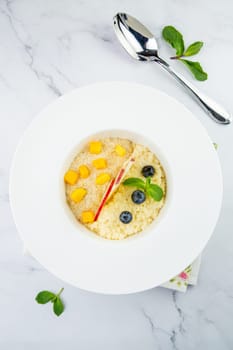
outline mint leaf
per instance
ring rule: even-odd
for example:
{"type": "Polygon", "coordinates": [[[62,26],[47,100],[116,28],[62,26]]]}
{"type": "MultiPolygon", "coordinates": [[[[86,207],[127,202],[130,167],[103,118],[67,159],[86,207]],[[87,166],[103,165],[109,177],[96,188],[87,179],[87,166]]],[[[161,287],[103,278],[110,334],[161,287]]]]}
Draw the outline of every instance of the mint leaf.
{"type": "Polygon", "coordinates": [[[178,56],[182,56],[184,52],[184,42],[182,34],[172,26],[166,26],[165,28],[164,26],[162,33],[164,40],[168,42],[176,51],[176,55],[178,56]]]}
{"type": "Polygon", "coordinates": [[[43,291],[40,291],[42,292],[38,293],[35,299],[39,304],[45,304],[49,302],[49,301],[53,301],[51,300],[57,296],[53,293],[49,291],[45,291],[47,290],[43,291]]]}
{"type": "Polygon", "coordinates": [[[161,187],[155,184],[150,184],[150,185],[147,190],[148,195],[156,201],[160,201],[163,197],[163,191],[161,187]]]}
{"type": "Polygon", "coordinates": [[[203,70],[199,62],[195,62],[184,59],[178,59],[186,65],[193,74],[196,79],[200,81],[204,81],[207,80],[208,76],[209,75],[205,72],[203,70]]]}
{"type": "Polygon", "coordinates": [[[58,316],[64,311],[64,305],[60,298],[61,293],[63,292],[64,288],[61,288],[59,292],[56,294],[46,290],[38,293],[35,299],[39,304],[45,304],[49,302],[50,300],[53,304],[53,309],[54,313],[58,316]]]}
{"type": "Polygon", "coordinates": [[[191,56],[197,54],[201,49],[203,45],[203,42],[199,41],[192,43],[186,50],[185,49],[184,56],[191,56]]]}
{"type": "Polygon", "coordinates": [[[145,188],[145,183],[142,179],[138,178],[130,178],[126,179],[123,183],[123,185],[128,186],[130,186],[140,188],[144,190],[145,188]]]}
{"type": "Polygon", "coordinates": [[[53,303],[53,310],[56,315],[59,316],[62,314],[64,310],[64,306],[62,300],[61,301],[60,297],[56,297],[56,298],[53,303]]]}

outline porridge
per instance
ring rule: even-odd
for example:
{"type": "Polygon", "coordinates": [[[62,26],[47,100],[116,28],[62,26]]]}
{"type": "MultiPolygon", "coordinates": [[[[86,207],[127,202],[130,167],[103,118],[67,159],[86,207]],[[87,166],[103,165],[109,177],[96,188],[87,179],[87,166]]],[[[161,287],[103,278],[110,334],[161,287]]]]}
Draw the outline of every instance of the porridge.
{"type": "Polygon", "coordinates": [[[89,142],[76,156],[72,162],[64,177],[66,197],[67,202],[76,219],[90,230],[100,236],[107,239],[117,240],[126,238],[142,231],[158,216],[161,209],[164,205],[166,194],[166,177],[162,166],[156,155],[146,147],[126,139],[114,137],[109,137],[89,142]]]}

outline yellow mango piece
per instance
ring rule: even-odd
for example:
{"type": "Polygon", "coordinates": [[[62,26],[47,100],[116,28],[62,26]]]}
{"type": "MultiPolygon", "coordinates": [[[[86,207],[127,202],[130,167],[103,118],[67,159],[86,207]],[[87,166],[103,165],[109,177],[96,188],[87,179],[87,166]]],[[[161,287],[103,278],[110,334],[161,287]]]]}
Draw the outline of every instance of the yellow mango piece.
{"type": "Polygon", "coordinates": [[[81,215],[82,217],[82,222],[85,223],[90,223],[94,222],[94,218],[95,216],[93,212],[91,211],[83,211],[81,215]]]}
{"type": "Polygon", "coordinates": [[[72,185],[76,184],[76,183],[78,179],[78,173],[76,171],[72,170],[68,170],[65,174],[64,177],[64,181],[68,184],[72,185]]]}
{"type": "Polygon", "coordinates": [[[103,173],[99,175],[96,178],[96,184],[98,185],[102,185],[109,181],[111,179],[111,175],[107,173],[103,173]]]}
{"type": "Polygon", "coordinates": [[[87,178],[90,174],[89,168],[85,165],[81,165],[78,169],[78,171],[81,179],[82,178],[87,178]]]}
{"type": "Polygon", "coordinates": [[[82,188],[79,188],[75,189],[75,190],[71,192],[70,196],[71,200],[72,200],[76,203],[80,202],[85,196],[87,192],[86,189],[82,188]]]}
{"type": "Polygon", "coordinates": [[[92,165],[93,163],[93,166],[97,169],[103,169],[107,167],[107,163],[106,159],[102,158],[98,158],[98,159],[93,160],[92,165]]]}
{"type": "Polygon", "coordinates": [[[98,154],[102,152],[102,143],[99,141],[93,141],[89,143],[89,149],[90,153],[94,154],[98,154]]]}
{"type": "Polygon", "coordinates": [[[125,156],[126,152],[126,149],[120,145],[119,144],[115,146],[115,151],[117,154],[117,155],[122,157],[125,156]]]}

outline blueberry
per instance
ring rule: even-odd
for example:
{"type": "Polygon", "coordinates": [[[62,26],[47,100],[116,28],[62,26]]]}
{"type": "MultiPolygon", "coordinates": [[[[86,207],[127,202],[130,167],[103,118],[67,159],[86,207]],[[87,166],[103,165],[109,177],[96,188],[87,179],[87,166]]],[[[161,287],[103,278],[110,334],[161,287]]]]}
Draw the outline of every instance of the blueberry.
{"type": "Polygon", "coordinates": [[[148,165],[143,167],[141,172],[144,177],[150,177],[148,176],[152,177],[155,173],[155,169],[152,165],[148,165]]]}
{"type": "Polygon", "coordinates": [[[120,218],[119,216],[121,222],[125,224],[127,224],[131,222],[132,218],[132,214],[128,211],[124,211],[120,214],[120,218]]]}
{"type": "Polygon", "coordinates": [[[135,204],[140,204],[144,202],[146,198],[146,196],[144,192],[140,190],[135,190],[132,194],[131,196],[132,200],[135,204]]]}

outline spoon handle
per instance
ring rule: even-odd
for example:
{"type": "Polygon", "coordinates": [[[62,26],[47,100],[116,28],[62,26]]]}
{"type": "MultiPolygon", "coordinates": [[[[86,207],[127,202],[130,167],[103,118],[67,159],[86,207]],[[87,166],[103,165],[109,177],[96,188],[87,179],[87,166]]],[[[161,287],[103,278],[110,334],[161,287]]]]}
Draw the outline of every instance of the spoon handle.
{"type": "Polygon", "coordinates": [[[158,64],[168,72],[188,90],[191,94],[191,95],[195,97],[197,101],[200,105],[210,116],[210,117],[218,123],[223,124],[227,124],[231,123],[232,118],[230,114],[221,106],[207,96],[202,93],[193,85],[179,74],[176,72],[174,70],[170,65],[160,58],[155,60],[158,64]]]}

